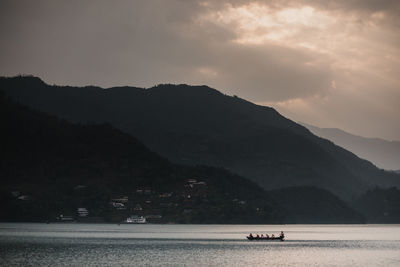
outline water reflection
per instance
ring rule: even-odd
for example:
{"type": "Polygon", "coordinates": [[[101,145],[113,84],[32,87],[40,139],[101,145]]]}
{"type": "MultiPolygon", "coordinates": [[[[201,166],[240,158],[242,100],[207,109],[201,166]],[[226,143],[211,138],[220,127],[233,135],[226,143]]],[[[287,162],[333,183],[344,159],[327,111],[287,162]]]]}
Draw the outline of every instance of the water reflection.
{"type": "Polygon", "coordinates": [[[126,225],[122,226],[102,224],[73,224],[67,225],[55,224],[51,225],[37,224],[0,224],[0,266],[19,266],[23,265],[40,266],[46,265],[69,266],[85,265],[90,266],[133,266],[144,265],[199,266],[222,265],[226,266],[271,265],[291,266],[295,265],[312,266],[328,265],[337,266],[400,266],[400,229],[399,225],[382,226],[370,225],[352,226],[275,225],[271,226],[251,225],[126,225]],[[258,233],[278,233],[283,229],[287,237],[286,242],[248,242],[245,237],[249,232],[258,233]]]}

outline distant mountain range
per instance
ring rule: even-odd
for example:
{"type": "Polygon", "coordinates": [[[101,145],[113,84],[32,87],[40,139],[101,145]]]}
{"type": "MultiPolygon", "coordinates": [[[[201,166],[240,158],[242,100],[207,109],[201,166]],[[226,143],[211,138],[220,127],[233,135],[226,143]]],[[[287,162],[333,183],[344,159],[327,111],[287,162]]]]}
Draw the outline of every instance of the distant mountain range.
{"type": "Polygon", "coordinates": [[[206,86],[170,85],[161,85],[148,89],[129,87],[117,87],[106,89],[91,86],[85,87],[52,86],[35,77],[0,78],[0,88],[9,96],[23,104],[74,122],[108,123],[136,137],[152,150],[177,163],[193,165],[201,164],[225,168],[235,173],[250,179],[266,189],[276,189],[289,186],[316,186],[330,191],[347,200],[353,199],[375,185],[387,187],[400,185],[400,175],[378,169],[371,163],[336,145],[329,141],[316,136],[302,126],[282,116],[272,108],[257,105],[236,97],[228,96],[206,86]]]}
{"type": "Polygon", "coordinates": [[[321,128],[307,124],[301,123],[303,125],[316,135],[329,140],[342,147],[349,150],[358,156],[371,162],[380,168],[399,172],[400,168],[400,141],[389,141],[377,138],[367,138],[351,134],[336,128],[321,128]]]}

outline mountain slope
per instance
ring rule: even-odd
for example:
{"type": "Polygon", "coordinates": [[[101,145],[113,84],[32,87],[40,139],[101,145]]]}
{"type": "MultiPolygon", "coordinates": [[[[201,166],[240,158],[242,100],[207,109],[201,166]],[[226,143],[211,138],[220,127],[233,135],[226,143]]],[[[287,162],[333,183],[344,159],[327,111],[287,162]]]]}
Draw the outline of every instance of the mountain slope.
{"type": "Polygon", "coordinates": [[[207,223],[271,223],[282,222],[284,216],[278,204],[261,188],[252,182],[224,170],[204,166],[190,167],[175,165],[147,149],[141,142],[109,125],[89,125],[73,124],[19,105],[0,94],[0,117],[2,125],[2,137],[0,141],[0,195],[1,221],[36,221],[53,220],[60,214],[70,214],[75,215],[78,208],[83,207],[89,211],[90,217],[108,221],[120,221],[133,213],[145,214],[160,214],[164,222],[207,223]],[[117,201],[124,209],[118,209],[109,204],[117,201]],[[199,179],[199,183],[188,183],[187,179],[199,179]],[[126,200],[112,200],[126,195],[126,200]],[[133,209],[138,205],[143,206],[137,211],[133,209]],[[143,188],[149,191],[143,195],[143,188]],[[238,198],[242,203],[233,202],[238,198]]]}
{"type": "Polygon", "coordinates": [[[98,123],[109,122],[120,129],[137,137],[148,147],[175,162],[189,164],[203,164],[226,168],[238,174],[249,178],[267,189],[289,186],[312,185],[327,189],[349,200],[374,185],[387,186],[399,185],[400,180],[399,175],[382,171],[366,161],[324,139],[314,136],[305,128],[285,118],[271,108],[256,105],[236,97],[226,96],[215,90],[205,86],[169,85],[162,85],[147,89],[124,87],[105,89],[94,87],[71,87],[49,86],[36,77],[0,78],[1,89],[20,102],[72,121],[81,122],[91,121],[98,123]]]}
{"type": "Polygon", "coordinates": [[[285,189],[279,192],[267,192],[248,180],[220,169],[205,166],[187,167],[172,164],[146,148],[141,142],[109,125],[76,125],[30,109],[15,103],[0,94],[0,116],[2,123],[2,138],[0,142],[0,175],[2,186],[0,190],[0,221],[39,221],[60,219],[62,214],[71,215],[81,221],[100,221],[119,222],[134,213],[155,218],[154,214],[162,215],[157,222],[206,223],[303,223],[307,222],[320,223],[362,223],[364,219],[337,197],[325,197],[333,194],[318,188],[312,188],[312,195],[309,188],[296,188],[288,194],[283,194],[285,189]],[[319,204],[321,211],[317,212],[309,207],[310,202],[319,204]],[[83,218],[76,212],[83,209],[89,212],[89,216],[83,218]],[[296,196],[306,195],[309,202],[299,201],[296,196]],[[292,207],[308,214],[300,215],[292,207]],[[193,178],[201,180],[196,182],[193,178]]]}
{"type": "Polygon", "coordinates": [[[366,218],[368,223],[398,223],[400,220],[400,190],[396,188],[392,188],[384,189],[376,187],[375,189],[369,190],[364,194],[363,194],[351,205],[359,211],[363,213],[366,218]]]}
{"type": "Polygon", "coordinates": [[[302,123],[307,128],[316,135],[329,140],[342,147],[351,151],[360,157],[370,161],[380,168],[391,170],[396,170],[400,169],[400,141],[389,141],[377,138],[369,138],[353,135],[342,130],[334,128],[321,128],[302,123]]]}
{"type": "Polygon", "coordinates": [[[351,216],[355,223],[363,220],[362,216],[356,213],[344,203],[339,201],[337,197],[328,191],[309,186],[302,187],[290,187],[269,191],[270,195],[287,211],[288,216],[285,220],[289,223],[340,223],[344,221],[348,221],[351,216]]]}

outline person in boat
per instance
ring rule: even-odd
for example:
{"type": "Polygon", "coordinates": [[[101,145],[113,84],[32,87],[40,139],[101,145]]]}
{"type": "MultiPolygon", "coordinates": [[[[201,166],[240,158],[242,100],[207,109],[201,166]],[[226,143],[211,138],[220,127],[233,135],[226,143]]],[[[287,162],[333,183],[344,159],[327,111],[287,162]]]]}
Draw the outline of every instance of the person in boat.
{"type": "Polygon", "coordinates": [[[253,238],[253,236],[251,232],[249,235],[250,238],[253,238]]]}
{"type": "Polygon", "coordinates": [[[261,234],[261,238],[264,238],[264,236],[265,235],[261,234]]]}
{"type": "Polygon", "coordinates": [[[256,236],[256,238],[259,238],[260,237],[258,233],[256,236]]]}
{"type": "Polygon", "coordinates": [[[284,233],[285,232],[281,231],[280,236],[282,238],[284,238],[284,233]]]}
{"type": "Polygon", "coordinates": [[[275,238],[274,233],[273,235],[272,233],[271,238],[275,238]]]}
{"type": "Polygon", "coordinates": [[[266,237],[267,239],[270,238],[268,234],[266,234],[266,237]]]}

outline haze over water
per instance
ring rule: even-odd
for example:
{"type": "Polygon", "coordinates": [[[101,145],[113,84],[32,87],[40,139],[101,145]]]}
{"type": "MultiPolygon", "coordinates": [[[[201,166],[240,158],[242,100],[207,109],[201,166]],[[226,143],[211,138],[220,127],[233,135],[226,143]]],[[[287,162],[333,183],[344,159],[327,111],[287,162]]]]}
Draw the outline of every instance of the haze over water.
{"type": "Polygon", "coordinates": [[[102,224],[55,224],[1,223],[0,228],[0,266],[138,266],[143,265],[162,266],[263,266],[268,265],[295,266],[400,266],[400,225],[202,225],[124,225],[102,224]],[[252,242],[245,239],[248,232],[278,234],[280,230],[286,231],[286,242],[252,242]]]}

